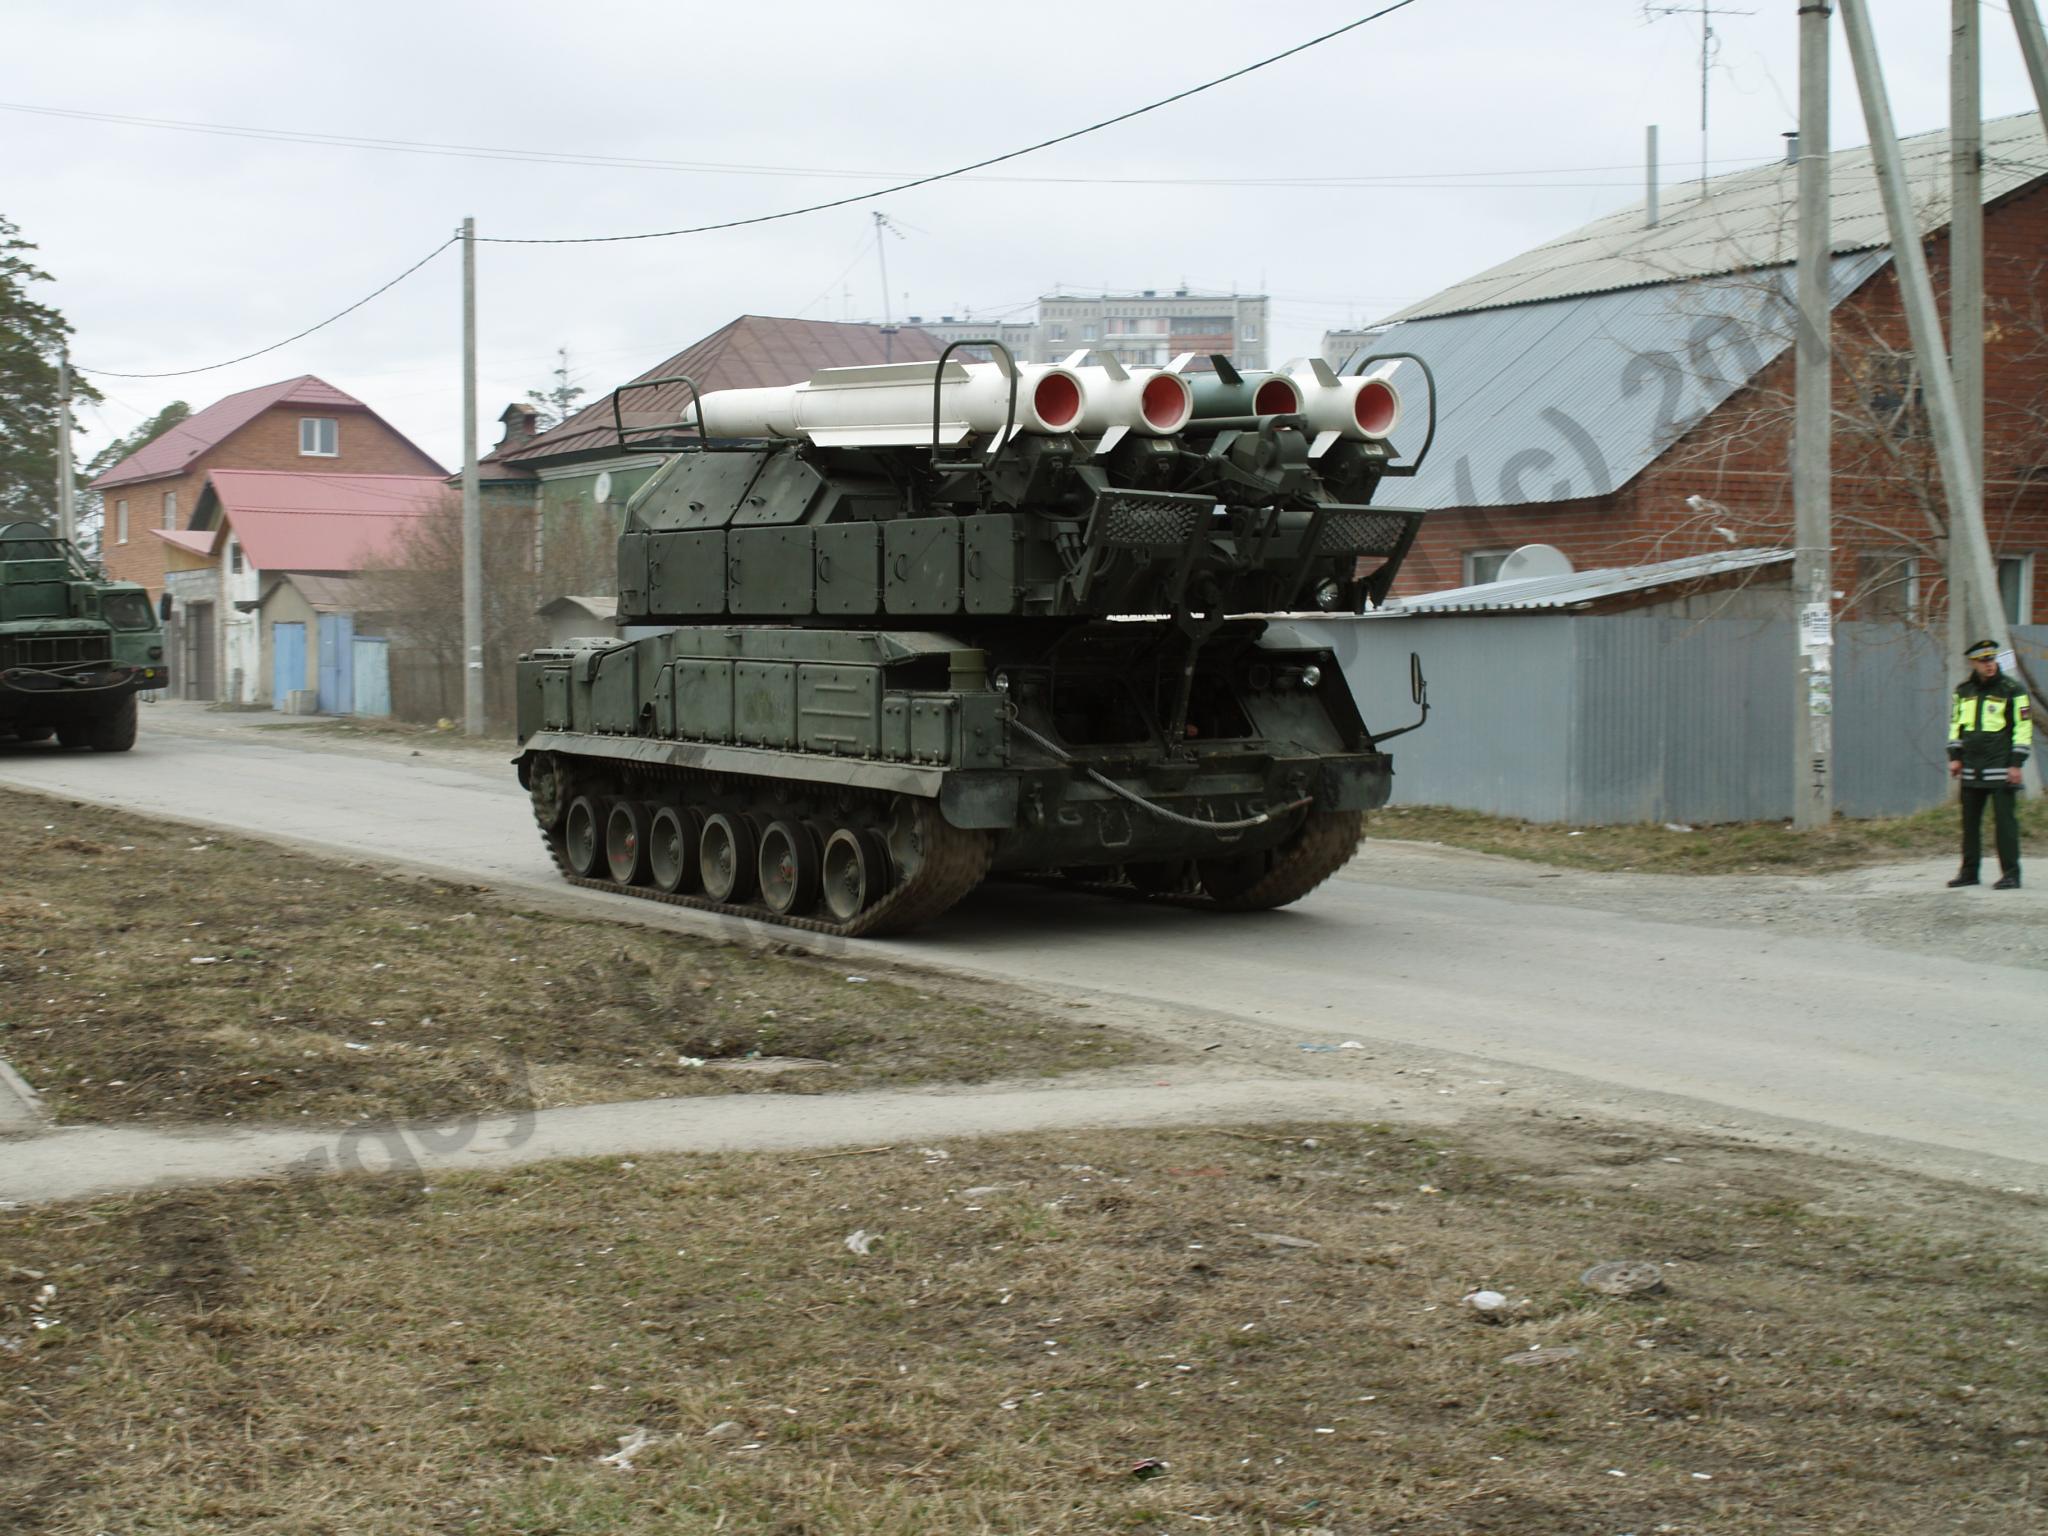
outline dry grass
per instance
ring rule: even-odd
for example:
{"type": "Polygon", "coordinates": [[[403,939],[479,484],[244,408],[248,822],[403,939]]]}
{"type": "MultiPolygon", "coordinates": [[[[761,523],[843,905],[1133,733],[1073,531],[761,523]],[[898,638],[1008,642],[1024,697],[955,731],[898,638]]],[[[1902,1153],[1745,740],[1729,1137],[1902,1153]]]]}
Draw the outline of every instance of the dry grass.
{"type": "MultiPolygon", "coordinates": [[[[1438,807],[1391,807],[1368,818],[1368,836],[1430,842],[1579,869],[1670,874],[1814,873],[1929,857],[1954,857],[1958,847],[1958,811],[1946,806],[1906,817],[1860,820],[1838,819],[1825,830],[1803,833],[1782,822],[1711,824],[1676,833],[1661,826],[1572,827],[1527,822],[1438,807]]],[[[2020,808],[2022,842],[2038,847],[2048,838],[2048,799],[2024,800],[2020,808]]],[[[1985,834],[1988,857],[1991,831],[1987,814],[1985,834]]]]}
{"type": "Polygon", "coordinates": [[[1146,1048],[1133,1037],[1086,1024],[1084,1012],[1045,1018],[969,984],[862,979],[858,960],[831,962],[625,925],[523,914],[471,889],[341,864],[258,843],[12,792],[0,792],[0,995],[0,1053],[39,1088],[61,1120],[386,1118],[758,1089],[800,1093],[1049,1073],[1132,1061],[1146,1048]],[[779,1075],[730,1069],[755,1056],[829,1063],[779,1075]]]}
{"type": "Polygon", "coordinates": [[[842,1155],[654,1159],[541,1167],[419,1184],[389,1177],[110,1200],[0,1218],[0,1528],[44,1533],[551,1536],[724,1531],[802,1536],[927,1536],[934,1532],[1527,1533],[1950,1533],[2015,1536],[2047,1529],[2042,1381],[2048,1310],[2040,1269],[1997,1258],[1978,1233],[1938,1243],[1821,1211],[1798,1170],[1764,1173],[1719,1151],[1581,1131],[1526,1158],[1485,1161],[1377,1127],[1299,1132],[1103,1133],[842,1155]],[[1627,1301],[1590,1296],[1575,1279],[1588,1263],[1621,1256],[1663,1261],[1667,1290],[1627,1301]],[[1511,1320],[1488,1326],[1459,1303],[1477,1285],[1507,1293],[1511,1320]],[[648,1437],[627,1471],[600,1461],[638,1430],[648,1437]],[[845,1246],[856,1229],[879,1235],[866,1257],[845,1246]]]}

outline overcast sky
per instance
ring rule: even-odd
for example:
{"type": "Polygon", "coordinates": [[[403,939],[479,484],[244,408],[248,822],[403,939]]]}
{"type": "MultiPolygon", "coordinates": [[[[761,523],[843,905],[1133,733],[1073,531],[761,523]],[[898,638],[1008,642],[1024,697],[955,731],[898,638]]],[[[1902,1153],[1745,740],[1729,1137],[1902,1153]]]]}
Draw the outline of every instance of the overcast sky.
{"type": "MultiPolygon", "coordinates": [[[[1368,13],[1364,0],[1126,5],[1047,0],[1021,10],[952,3],[713,5],[588,0],[578,7],[374,0],[324,10],[248,3],[10,0],[0,100],[18,106],[321,135],[671,163],[639,167],[337,146],[0,110],[0,208],[36,245],[87,368],[141,373],[210,364],[286,337],[370,292],[434,248],[469,213],[483,236],[615,235],[761,214],[854,194],[1026,145],[1182,90],[1368,13]]],[[[892,313],[1018,313],[1050,288],[1208,287],[1271,294],[1274,362],[1314,350],[1325,328],[1369,320],[1641,196],[1643,125],[1661,124],[1666,183],[1699,175],[1699,17],[1647,19],[1638,0],[1418,0],[1404,10],[1212,92],[987,173],[752,229],[609,245],[480,246],[480,441],[488,448],[502,404],[546,383],[557,345],[593,397],[741,313],[868,320],[884,309],[870,210],[902,226],[886,250],[892,313]],[[1286,184],[1308,178],[1401,178],[1379,186],[1286,184]]],[[[460,462],[459,261],[455,250],[320,334],[245,364],[177,380],[107,378],[82,455],[174,398],[199,406],[239,389],[310,371],[359,396],[452,468],[460,462]]],[[[1777,156],[1796,117],[1796,0],[1717,0],[1719,45],[1711,82],[1711,170],[1732,170],[1777,156]]],[[[1949,6],[1939,0],[1871,0],[1901,132],[1945,125],[1949,6]]],[[[2007,14],[1985,5],[1985,115],[2033,108],[2007,14]]],[[[1866,138],[1837,28],[1835,145],[1866,138]]]]}

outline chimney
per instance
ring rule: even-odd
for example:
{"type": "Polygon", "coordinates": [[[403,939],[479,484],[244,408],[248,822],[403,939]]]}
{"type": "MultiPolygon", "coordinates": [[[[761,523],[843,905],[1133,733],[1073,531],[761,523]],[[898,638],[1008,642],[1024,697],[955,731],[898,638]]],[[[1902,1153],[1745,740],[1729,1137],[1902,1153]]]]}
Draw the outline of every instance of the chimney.
{"type": "Polygon", "coordinates": [[[503,425],[503,435],[493,452],[521,446],[537,437],[538,409],[530,403],[516,402],[507,406],[498,419],[503,425]]]}
{"type": "Polygon", "coordinates": [[[1782,136],[1786,142],[1786,149],[1784,163],[1789,166],[1796,165],[1799,159],[1800,134],[1795,130],[1786,132],[1782,136]]]}
{"type": "Polygon", "coordinates": [[[1658,200],[1659,185],[1658,125],[1646,126],[1645,154],[1646,162],[1646,209],[1645,228],[1656,228],[1659,218],[1658,200]]]}

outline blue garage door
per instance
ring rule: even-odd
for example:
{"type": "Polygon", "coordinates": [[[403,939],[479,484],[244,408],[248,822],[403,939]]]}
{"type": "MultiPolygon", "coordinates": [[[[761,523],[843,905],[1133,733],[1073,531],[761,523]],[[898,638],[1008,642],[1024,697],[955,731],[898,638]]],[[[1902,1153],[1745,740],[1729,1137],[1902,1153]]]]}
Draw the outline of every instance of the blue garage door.
{"type": "Polygon", "coordinates": [[[353,616],[348,614],[322,614],[318,616],[319,632],[319,709],[324,714],[345,715],[354,713],[353,616]]]}
{"type": "Polygon", "coordinates": [[[389,650],[387,639],[358,637],[353,641],[353,679],[355,698],[355,713],[360,716],[386,717],[391,714],[389,678],[389,650]]]}
{"type": "Polygon", "coordinates": [[[290,706],[290,693],[305,689],[307,676],[306,659],[306,626],[302,623],[279,622],[272,626],[273,648],[273,668],[272,689],[274,710],[283,711],[290,706]]]}

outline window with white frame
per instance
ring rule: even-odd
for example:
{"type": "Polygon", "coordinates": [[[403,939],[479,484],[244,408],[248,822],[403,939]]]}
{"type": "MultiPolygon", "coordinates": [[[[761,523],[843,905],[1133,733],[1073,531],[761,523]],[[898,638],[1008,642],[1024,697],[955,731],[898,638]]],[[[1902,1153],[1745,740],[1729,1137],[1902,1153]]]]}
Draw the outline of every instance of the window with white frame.
{"type": "Polygon", "coordinates": [[[1508,549],[1466,551],[1462,557],[1464,584],[1469,586],[1488,584],[1497,580],[1503,563],[1512,551],[1508,549]]]}
{"type": "Polygon", "coordinates": [[[1258,339],[1258,327],[1256,322],[1248,320],[1241,325],[1240,332],[1241,338],[1248,341],[1258,339]]]}
{"type": "Polygon", "coordinates": [[[116,543],[126,545],[129,541],[129,511],[127,499],[118,499],[115,504],[116,514],[116,543]]]}
{"type": "Polygon", "coordinates": [[[335,418],[309,418],[299,420],[299,452],[301,456],[315,456],[332,457],[338,454],[338,424],[335,418]]]}
{"type": "Polygon", "coordinates": [[[2032,623],[2031,603],[2034,555],[1999,556],[1996,561],[1998,586],[2002,608],[2008,625],[2022,625],[2032,623]]]}
{"type": "Polygon", "coordinates": [[[178,505],[177,491],[163,492],[161,509],[162,527],[167,530],[177,529],[178,505]]]}

